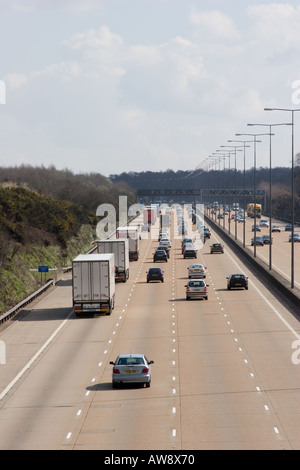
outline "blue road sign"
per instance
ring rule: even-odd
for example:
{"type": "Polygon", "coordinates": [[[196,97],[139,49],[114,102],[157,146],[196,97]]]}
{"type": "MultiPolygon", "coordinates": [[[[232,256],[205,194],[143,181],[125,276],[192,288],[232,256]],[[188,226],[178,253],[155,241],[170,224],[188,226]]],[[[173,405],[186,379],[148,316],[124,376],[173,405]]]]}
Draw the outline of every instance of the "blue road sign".
{"type": "Polygon", "coordinates": [[[49,272],[49,266],[38,266],[38,272],[49,272]]]}

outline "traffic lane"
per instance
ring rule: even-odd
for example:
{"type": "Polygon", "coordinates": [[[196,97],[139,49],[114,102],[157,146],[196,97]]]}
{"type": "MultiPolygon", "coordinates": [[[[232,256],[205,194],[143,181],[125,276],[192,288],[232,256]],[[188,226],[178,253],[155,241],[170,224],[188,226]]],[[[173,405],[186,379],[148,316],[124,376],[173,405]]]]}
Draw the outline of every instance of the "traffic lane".
{"type": "MultiPolygon", "coordinates": [[[[271,249],[272,251],[272,267],[287,279],[291,279],[291,244],[289,241],[289,235],[292,233],[284,230],[284,225],[281,224],[281,233],[272,232],[273,241],[271,249]]],[[[254,248],[251,243],[252,238],[254,238],[254,232],[252,232],[252,225],[254,225],[254,219],[246,218],[245,225],[245,242],[247,247],[254,252],[254,248]]],[[[270,246],[267,244],[263,246],[257,245],[256,248],[256,255],[264,261],[268,266],[269,262],[269,256],[270,246]]],[[[299,263],[295,262],[294,269],[295,285],[300,287],[300,267],[299,263]]],[[[237,222],[237,239],[241,241],[243,240],[244,224],[237,222]]],[[[269,227],[262,227],[260,232],[256,232],[256,236],[269,235],[269,227]]],[[[295,261],[300,257],[300,243],[294,243],[295,253],[295,261]]],[[[231,234],[235,237],[235,221],[232,219],[230,226],[231,234]]],[[[225,227],[228,232],[228,217],[225,220],[225,227]]],[[[257,219],[257,224],[260,225],[260,219],[257,219]]],[[[223,221],[221,221],[221,226],[223,229],[223,221]]],[[[299,230],[299,227],[294,230],[299,230]]]]}
{"type": "MultiPolygon", "coordinates": [[[[173,287],[172,274],[173,269],[172,262],[167,262],[165,268],[165,283],[146,283],[143,272],[140,280],[136,282],[134,292],[110,354],[110,360],[114,360],[119,353],[138,352],[145,353],[149,360],[154,360],[152,367],[152,382],[150,388],[142,388],[137,385],[128,385],[112,390],[111,380],[112,366],[107,364],[103,371],[100,382],[96,386],[94,396],[78,435],[74,437],[73,448],[102,449],[173,449],[179,447],[177,434],[173,431],[178,428],[178,415],[175,411],[178,407],[178,398],[176,392],[176,386],[178,379],[176,375],[176,349],[174,341],[175,335],[175,308],[172,304],[173,287]]],[[[144,264],[151,264],[150,258],[144,264]]]]}
{"type": "MultiPolygon", "coordinates": [[[[247,363],[239,348],[234,330],[222,304],[214,293],[213,286],[209,288],[209,300],[184,301],[184,280],[178,279],[178,324],[180,359],[181,431],[183,449],[227,449],[260,448],[263,441],[265,448],[274,448],[278,445],[276,436],[265,414],[260,398],[247,363]],[[260,432],[256,432],[259,423],[260,432]]],[[[185,259],[182,263],[181,272],[185,272],[187,263],[185,259]]],[[[212,279],[210,273],[208,279],[212,279]]]]}
{"type": "MultiPolygon", "coordinates": [[[[281,428],[281,434],[286,435],[293,448],[299,448],[299,426],[295,426],[295,416],[299,417],[299,405],[295,406],[297,402],[293,399],[293,414],[291,410],[289,396],[300,398],[298,393],[300,382],[297,366],[293,364],[291,358],[292,352],[291,347],[292,343],[299,335],[299,321],[293,317],[288,309],[274,298],[268,287],[263,285],[257,279],[251,280],[251,273],[248,273],[250,280],[249,291],[239,290],[226,291],[224,279],[224,269],[232,269],[232,272],[238,272],[236,264],[240,265],[240,261],[231,253],[228,260],[226,255],[219,255],[223,259],[214,264],[215,254],[209,264],[210,268],[209,272],[213,279],[212,286],[219,302],[223,307],[228,323],[240,344],[241,349],[246,355],[245,359],[255,371],[258,383],[258,387],[271,402],[270,396],[274,394],[282,399],[278,404],[279,408],[274,411],[280,418],[280,422],[285,422],[285,426],[281,428]],[[290,414],[278,412],[286,408],[290,410],[290,414]]],[[[270,410],[275,407],[266,405],[270,410]]],[[[240,270],[247,273],[247,269],[240,270]]]]}
{"type": "MultiPolygon", "coordinates": [[[[59,449],[69,430],[69,422],[74,418],[74,410],[85,398],[87,384],[90,384],[97,371],[97,359],[109,346],[109,337],[112,333],[115,321],[114,313],[118,311],[116,307],[111,316],[99,316],[92,318],[73,318],[56,341],[52,343],[39,360],[24,376],[23,380],[16,384],[13,394],[1,410],[0,421],[1,449],[59,449]]],[[[124,301],[127,301],[128,293],[128,287],[124,301]]],[[[119,286],[125,291],[125,285],[119,286]]]]}
{"type": "Polygon", "coordinates": [[[51,288],[40,297],[30,304],[29,308],[21,311],[7,323],[1,331],[0,339],[5,343],[6,351],[6,363],[0,367],[0,397],[1,395],[0,407],[6,401],[5,390],[26,365],[43,346],[47,341],[68,318],[72,313],[71,290],[71,283],[70,274],[67,274],[62,282],[61,280],[56,286],[51,288]]]}
{"type": "MultiPolygon", "coordinates": [[[[83,400],[86,383],[90,383],[94,371],[96,359],[103,345],[107,344],[106,338],[111,334],[114,317],[114,312],[118,310],[118,305],[123,304],[130,294],[130,282],[123,284],[117,285],[117,300],[115,310],[111,316],[100,316],[93,318],[77,318],[73,315],[61,331],[59,336],[51,341],[46,350],[15,385],[5,404],[1,409],[0,422],[1,448],[6,449],[49,449],[58,448],[65,437],[65,428],[74,415],[72,407],[83,400]]],[[[44,322],[45,300],[51,305],[61,305],[59,301],[61,295],[62,302],[70,302],[71,296],[71,284],[66,282],[63,286],[67,289],[62,295],[61,286],[54,289],[43,299],[38,302],[35,307],[26,317],[27,322],[31,321],[31,328],[34,332],[35,338],[44,337],[48,331],[44,322]]],[[[4,332],[11,334],[20,347],[24,349],[24,336],[19,324],[15,323],[4,332]]],[[[137,271],[140,263],[133,263],[131,270],[132,277],[137,271]]],[[[12,362],[9,354],[8,367],[12,362]]],[[[34,343],[34,351],[38,347],[34,343]]]]}

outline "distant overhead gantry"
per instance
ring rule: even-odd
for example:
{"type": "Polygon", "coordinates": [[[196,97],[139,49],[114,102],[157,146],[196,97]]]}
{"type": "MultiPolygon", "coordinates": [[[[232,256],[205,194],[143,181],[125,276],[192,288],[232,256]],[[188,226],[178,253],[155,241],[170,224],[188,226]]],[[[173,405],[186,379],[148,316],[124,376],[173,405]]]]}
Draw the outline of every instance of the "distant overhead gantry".
{"type": "MultiPolygon", "coordinates": [[[[193,198],[193,200],[197,200],[202,203],[205,202],[213,197],[220,202],[225,199],[238,200],[245,198],[250,202],[254,197],[254,189],[208,189],[202,188],[204,189],[141,189],[137,190],[137,198],[142,199],[147,198],[152,201],[157,200],[165,199],[165,198],[177,200],[179,198],[184,199],[189,198],[193,198]]],[[[258,189],[255,192],[255,197],[266,198],[266,191],[258,189]]]]}

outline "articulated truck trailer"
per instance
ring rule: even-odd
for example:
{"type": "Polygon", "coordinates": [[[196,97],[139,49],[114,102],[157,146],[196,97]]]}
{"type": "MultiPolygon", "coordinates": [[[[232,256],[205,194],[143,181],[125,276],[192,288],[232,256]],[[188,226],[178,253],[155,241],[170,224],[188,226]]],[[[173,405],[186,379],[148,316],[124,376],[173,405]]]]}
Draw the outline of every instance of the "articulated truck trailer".
{"type": "Polygon", "coordinates": [[[87,315],[104,313],[110,316],[115,304],[115,273],[114,254],[82,254],[77,256],[72,263],[72,279],[73,307],[76,315],[87,315]]]}
{"type": "Polygon", "coordinates": [[[112,253],[114,254],[115,272],[115,280],[117,281],[126,282],[129,277],[129,239],[113,239],[111,240],[100,240],[96,241],[98,253],[107,254],[112,253]]]}
{"type": "Polygon", "coordinates": [[[132,261],[137,261],[139,258],[139,228],[136,226],[127,225],[129,226],[121,227],[117,228],[116,234],[116,238],[119,239],[128,239],[129,247],[129,260],[132,261]]]}

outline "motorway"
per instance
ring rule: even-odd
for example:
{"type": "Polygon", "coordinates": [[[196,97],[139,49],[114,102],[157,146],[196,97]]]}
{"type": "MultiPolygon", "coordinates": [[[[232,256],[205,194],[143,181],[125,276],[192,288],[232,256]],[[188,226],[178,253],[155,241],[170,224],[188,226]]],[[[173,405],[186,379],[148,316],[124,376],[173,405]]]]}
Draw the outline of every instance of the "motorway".
{"type": "MultiPolygon", "coordinates": [[[[289,240],[290,231],[285,231],[285,226],[286,224],[281,221],[273,219],[272,225],[279,225],[281,232],[272,232],[272,239],[273,241],[271,249],[271,266],[273,271],[277,272],[288,281],[291,282],[291,244],[289,240]]],[[[235,223],[235,220],[230,220],[227,215],[224,219],[218,219],[214,216],[213,220],[222,228],[234,238],[238,239],[242,244],[244,235],[244,223],[240,222],[235,223]],[[229,225],[229,219],[230,221],[230,228],[229,225]]],[[[294,284],[296,288],[300,289],[300,243],[296,242],[294,244],[294,284]]],[[[252,225],[254,225],[254,219],[246,217],[245,222],[245,246],[254,252],[254,248],[251,244],[251,240],[254,236],[254,232],[252,232],[252,225]]],[[[256,255],[258,259],[261,259],[269,268],[270,262],[270,245],[261,246],[256,246],[256,255]]],[[[256,232],[256,236],[260,237],[264,235],[269,235],[269,227],[262,227],[260,232],[256,232]]],[[[300,233],[300,227],[295,225],[295,233],[300,233]]],[[[262,215],[262,219],[269,221],[269,217],[262,215]]],[[[260,219],[258,217],[255,224],[260,225],[260,219]]]]}
{"type": "MultiPolygon", "coordinates": [[[[139,261],[130,263],[130,278],[125,284],[117,284],[116,306],[111,315],[77,319],[72,312],[71,275],[66,273],[62,281],[1,327],[0,336],[6,347],[6,363],[0,366],[0,449],[93,450],[142,450],[261,449],[300,450],[300,366],[296,346],[300,351],[300,325],[293,308],[256,277],[229,248],[225,247],[225,254],[210,254],[208,242],[198,253],[198,260],[208,268],[209,299],[185,301],[185,287],[188,267],[194,260],[182,259],[180,240],[173,238],[170,260],[162,265],[165,275],[165,283],[146,283],[146,271],[152,265],[153,252],[158,243],[155,239],[141,240],[139,261]],[[151,388],[134,386],[112,389],[110,362],[120,353],[141,352],[154,361],[151,388]],[[240,271],[249,275],[249,290],[226,290],[226,275],[240,271]]],[[[213,232],[210,242],[219,240],[213,232]]]]}

